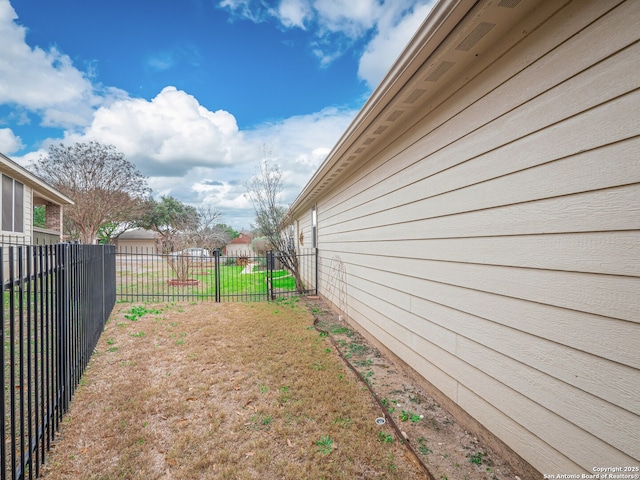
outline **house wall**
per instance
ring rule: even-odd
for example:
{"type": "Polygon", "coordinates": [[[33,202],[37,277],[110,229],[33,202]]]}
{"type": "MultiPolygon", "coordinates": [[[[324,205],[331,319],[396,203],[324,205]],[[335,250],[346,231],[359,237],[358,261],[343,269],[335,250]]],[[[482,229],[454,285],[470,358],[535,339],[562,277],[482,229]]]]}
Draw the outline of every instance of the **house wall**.
{"type": "MultiPolygon", "coordinates": [[[[593,473],[593,467],[637,465],[640,454],[640,358],[639,352],[640,290],[640,53],[640,1],[575,0],[534,28],[517,25],[512,29],[530,33],[516,44],[508,45],[509,35],[489,54],[439,93],[420,120],[379,150],[376,156],[359,161],[360,169],[345,176],[317,202],[320,263],[320,292],[331,300],[335,264],[342,264],[349,318],[542,473],[593,473]]],[[[310,211],[298,216],[299,227],[310,242],[310,211]]]]}
{"type": "Polygon", "coordinates": [[[118,253],[141,253],[158,254],[158,248],[155,240],[151,239],[119,239],[116,241],[117,249],[118,253]]]}
{"type": "Polygon", "coordinates": [[[243,256],[241,255],[255,256],[252,248],[251,243],[241,244],[235,244],[229,243],[225,248],[225,254],[228,256],[243,256]]]}

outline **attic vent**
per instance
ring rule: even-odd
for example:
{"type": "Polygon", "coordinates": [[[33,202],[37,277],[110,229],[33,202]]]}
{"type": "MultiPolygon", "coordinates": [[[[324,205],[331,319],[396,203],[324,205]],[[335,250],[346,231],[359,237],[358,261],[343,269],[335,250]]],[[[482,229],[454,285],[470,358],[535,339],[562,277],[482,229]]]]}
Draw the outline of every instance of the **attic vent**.
{"type": "Polygon", "coordinates": [[[455,50],[464,51],[468,51],[480,41],[495,25],[490,23],[485,22],[481,22],[458,46],[455,50]]]}
{"type": "Polygon", "coordinates": [[[363,143],[366,145],[368,145],[374,142],[376,140],[373,138],[370,138],[366,139],[363,143]]]}
{"type": "Polygon", "coordinates": [[[425,81],[436,82],[455,64],[452,62],[443,61],[434,71],[425,78],[425,81]]]}
{"type": "Polygon", "coordinates": [[[360,153],[364,151],[366,149],[363,147],[358,148],[356,151],[355,149],[355,153],[360,153]]]}
{"type": "Polygon", "coordinates": [[[401,110],[397,110],[392,113],[392,114],[388,116],[386,120],[392,122],[396,120],[398,118],[403,114],[403,111],[401,110]]]}
{"type": "Polygon", "coordinates": [[[339,173],[343,171],[344,169],[344,167],[342,167],[337,169],[336,168],[336,173],[339,173]]]}
{"type": "Polygon", "coordinates": [[[424,94],[426,90],[420,89],[416,89],[407,97],[406,102],[407,103],[414,103],[420,96],[424,94]]]}
{"type": "Polygon", "coordinates": [[[502,0],[497,6],[509,8],[514,8],[519,4],[521,0],[502,0]]]}
{"type": "Polygon", "coordinates": [[[386,126],[379,126],[374,132],[374,134],[380,134],[384,132],[388,127],[386,126]]]}
{"type": "MultiPolygon", "coordinates": [[[[347,164],[354,160],[356,157],[355,155],[351,155],[345,162],[345,164],[347,164]]],[[[356,150],[356,153],[359,153],[358,150],[364,150],[364,148],[363,148],[356,150]]]]}

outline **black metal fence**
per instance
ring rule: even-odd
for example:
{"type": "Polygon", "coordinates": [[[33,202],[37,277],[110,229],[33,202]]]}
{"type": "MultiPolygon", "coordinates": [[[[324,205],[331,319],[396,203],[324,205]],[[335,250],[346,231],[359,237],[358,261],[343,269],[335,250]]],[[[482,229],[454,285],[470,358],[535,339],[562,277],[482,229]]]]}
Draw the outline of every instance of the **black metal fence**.
{"type": "Polygon", "coordinates": [[[2,434],[0,474],[2,479],[18,480],[36,478],[58,429],[62,415],[68,410],[71,398],[79,382],[115,302],[115,246],[58,244],[35,246],[0,246],[0,276],[3,282],[2,323],[0,354],[0,380],[3,386],[3,394],[0,398],[0,427],[2,434]]]}
{"type": "Polygon", "coordinates": [[[233,301],[261,301],[299,294],[317,293],[317,249],[311,249],[297,253],[298,273],[298,283],[294,273],[284,268],[279,252],[272,252],[259,256],[247,254],[223,255],[217,250],[211,255],[194,255],[180,252],[166,255],[157,254],[154,249],[138,248],[118,250],[116,280],[118,301],[139,302],[151,302],[193,300],[205,300],[218,302],[233,301]]]}

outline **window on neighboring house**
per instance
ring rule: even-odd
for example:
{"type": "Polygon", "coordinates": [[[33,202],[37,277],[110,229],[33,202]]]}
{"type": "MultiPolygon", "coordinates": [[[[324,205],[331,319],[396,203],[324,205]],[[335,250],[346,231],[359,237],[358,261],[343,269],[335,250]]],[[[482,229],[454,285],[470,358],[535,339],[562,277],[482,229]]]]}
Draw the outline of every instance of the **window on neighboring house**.
{"type": "Polygon", "coordinates": [[[311,220],[312,226],[312,248],[317,248],[317,219],[316,208],[314,205],[312,208],[312,216],[311,220]]]}
{"type": "Polygon", "coordinates": [[[2,174],[2,230],[13,232],[24,232],[24,185],[10,177],[2,174]]]}

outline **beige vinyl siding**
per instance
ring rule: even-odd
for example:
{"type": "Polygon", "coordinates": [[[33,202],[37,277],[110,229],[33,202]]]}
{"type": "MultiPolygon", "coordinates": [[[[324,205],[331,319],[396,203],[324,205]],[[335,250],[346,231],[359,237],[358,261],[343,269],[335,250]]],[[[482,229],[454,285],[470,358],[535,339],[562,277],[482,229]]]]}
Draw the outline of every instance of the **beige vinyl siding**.
{"type": "MultiPolygon", "coordinates": [[[[392,142],[385,144],[355,172],[345,174],[318,204],[321,292],[331,290],[331,262],[338,258],[346,269],[349,316],[543,473],[592,473],[592,466],[635,465],[640,457],[640,363],[639,347],[640,293],[640,83],[639,2],[575,1],[564,5],[549,1],[505,34],[504,39],[460,77],[442,89],[424,112],[424,117],[392,142]],[[533,19],[545,18],[550,15],[541,25],[532,25],[533,19]],[[524,29],[530,34],[513,44],[524,29]]],[[[306,241],[311,228],[300,218],[306,241]]]]}

